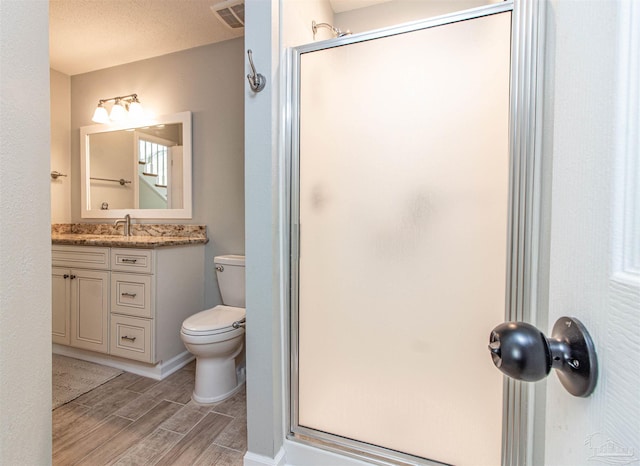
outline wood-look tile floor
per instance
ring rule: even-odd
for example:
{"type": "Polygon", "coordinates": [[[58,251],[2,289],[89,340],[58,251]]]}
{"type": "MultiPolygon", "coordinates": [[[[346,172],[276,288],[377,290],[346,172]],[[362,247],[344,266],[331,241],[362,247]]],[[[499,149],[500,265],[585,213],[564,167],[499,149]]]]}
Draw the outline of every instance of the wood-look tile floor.
{"type": "Polygon", "coordinates": [[[197,465],[238,466],[243,464],[243,457],[246,450],[246,398],[244,389],[232,397],[212,407],[202,407],[190,400],[194,384],[195,364],[191,363],[162,381],[158,381],[129,373],[124,373],[117,377],[53,411],[53,464],[61,466],[74,465],[197,465]]]}

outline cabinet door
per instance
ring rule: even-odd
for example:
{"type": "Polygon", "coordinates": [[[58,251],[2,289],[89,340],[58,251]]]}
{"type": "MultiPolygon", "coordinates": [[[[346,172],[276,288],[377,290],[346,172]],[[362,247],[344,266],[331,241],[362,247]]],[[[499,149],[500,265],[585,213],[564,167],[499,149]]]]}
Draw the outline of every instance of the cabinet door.
{"type": "Polygon", "coordinates": [[[52,342],[66,345],[70,345],[70,294],[70,270],[65,268],[53,267],[52,270],[52,342]]]}
{"type": "Polygon", "coordinates": [[[71,269],[71,345],[75,347],[104,353],[108,353],[108,325],[109,303],[109,272],[77,269],[71,269]]]}

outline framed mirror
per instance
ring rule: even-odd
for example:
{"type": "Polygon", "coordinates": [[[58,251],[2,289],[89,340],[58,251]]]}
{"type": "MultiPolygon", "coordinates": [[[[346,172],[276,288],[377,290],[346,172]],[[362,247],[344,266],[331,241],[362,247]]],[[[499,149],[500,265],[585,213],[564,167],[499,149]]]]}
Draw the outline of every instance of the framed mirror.
{"type": "Polygon", "coordinates": [[[177,114],[164,115],[143,123],[105,124],[80,127],[81,149],[81,218],[120,218],[127,214],[134,218],[152,219],[192,219],[192,173],[191,112],[182,112],[177,114]]]}

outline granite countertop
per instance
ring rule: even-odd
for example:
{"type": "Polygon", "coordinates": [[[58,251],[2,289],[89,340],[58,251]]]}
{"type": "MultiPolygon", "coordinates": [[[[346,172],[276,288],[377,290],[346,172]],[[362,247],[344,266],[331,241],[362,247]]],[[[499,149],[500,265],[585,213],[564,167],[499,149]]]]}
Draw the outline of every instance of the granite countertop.
{"type": "Polygon", "coordinates": [[[110,224],[53,224],[51,233],[52,245],[69,245],[136,248],[154,248],[172,246],[206,244],[208,240],[206,233],[206,226],[200,225],[177,225],[165,224],[161,225],[143,224],[131,224],[132,235],[127,237],[122,234],[122,226],[115,227],[110,224]]]}

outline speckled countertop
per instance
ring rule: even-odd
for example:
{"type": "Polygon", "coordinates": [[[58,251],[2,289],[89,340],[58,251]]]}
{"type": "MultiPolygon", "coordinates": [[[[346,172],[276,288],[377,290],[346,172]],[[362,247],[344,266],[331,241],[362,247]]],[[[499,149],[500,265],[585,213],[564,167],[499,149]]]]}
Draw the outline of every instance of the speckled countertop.
{"type": "Polygon", "coordinates": [[[131,236],[126,237],[122,233],[123,225],[116,227],[111,224],[98,224],[78,223],[76,224],[53,224],[51,229],[52,245],[76,245],[110,247],[147,248],[153,248],[194,244],[206,244],[208,240],[205,225],[157,224],[131,224],[131,236]]]}

